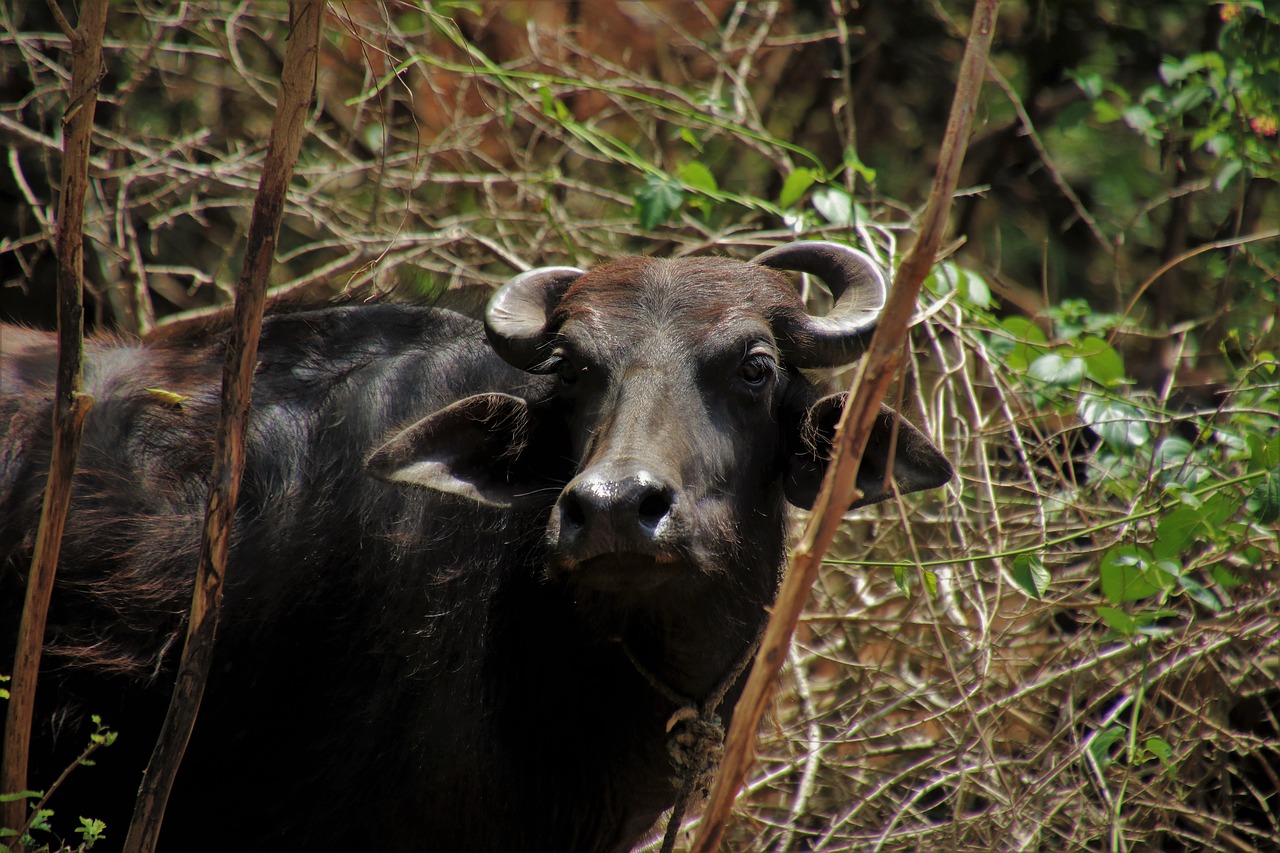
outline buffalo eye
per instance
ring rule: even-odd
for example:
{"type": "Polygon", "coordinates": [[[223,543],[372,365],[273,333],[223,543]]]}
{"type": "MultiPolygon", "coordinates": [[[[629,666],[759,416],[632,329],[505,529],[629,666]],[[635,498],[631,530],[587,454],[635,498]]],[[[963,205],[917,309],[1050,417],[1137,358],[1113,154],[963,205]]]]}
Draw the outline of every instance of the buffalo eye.
{"type": "Polygon", "coordinates": [[[556,370],[558,376],[562,383],[566,385],[571,385],[575,383],[584,370],[579,368],[572,362],[567,359],[562,359],[556,370]]]}
{"type": "Polygon", "coordinates": [[[552,357],[548,372],[555,373],[563,385],[574,385],[586,368],[579,368],[573,360],[563,353],[557,353],[552,357]]]}
{"type": "Polygon", "coordinates": [[[745,358],[739,367],[739,374],[745,383],[753,387],[758,387],[762,385],[774,374],[774,363],[771,357],[762,353],[752,353],[745,358]]]}
{"type": "Polygon", "coordinates": [[[587,369],[576,366],[575,362],[565,353],[558,351],[551,355],[544,361],[529,369],[532,373],[557,376],[563,385],[573,385],[587,369]]]}

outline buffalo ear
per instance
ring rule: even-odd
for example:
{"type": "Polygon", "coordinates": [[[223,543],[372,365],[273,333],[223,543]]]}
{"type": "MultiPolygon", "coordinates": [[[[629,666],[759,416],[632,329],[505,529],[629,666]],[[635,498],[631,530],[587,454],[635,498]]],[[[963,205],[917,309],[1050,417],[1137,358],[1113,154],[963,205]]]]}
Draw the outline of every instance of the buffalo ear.
{"type": "MultiPolygon", "coordinates": [[[[939,487],[948,483],[953,474],[952,467],[936,446],[918,429],[887,406],[882,405],[867,443],[855,483],[864,496],[851,505],[850,509],[882,501],[892,496],[892,491],[885,488],[884,481],[895,424],[898,432],[893,464],[893,478],[900,494],[939,487]]],[[[823,398],[812,405],[792,440],[786,467],[784,487],[787,499],[795,505],[807,509],[814,503],[826,470],[833,436],[847,395],[842,393],[823,398]]]]}
{"type": "Polygon", "coordinates": [[[547,501],[548,488],[558,492],[552,476],[536,464],[541,460],[543,469],[549,459],[564,458],[552,448],[530,448],[537,430],[537,417],[525,400],[508,394],[488,393],[464,398],[422,419],[393,436],[367,459],[366,467],[371,475],[385,481],[411,484],[465,497],[482,504],[501,507],[530,506],[547,501]]]}

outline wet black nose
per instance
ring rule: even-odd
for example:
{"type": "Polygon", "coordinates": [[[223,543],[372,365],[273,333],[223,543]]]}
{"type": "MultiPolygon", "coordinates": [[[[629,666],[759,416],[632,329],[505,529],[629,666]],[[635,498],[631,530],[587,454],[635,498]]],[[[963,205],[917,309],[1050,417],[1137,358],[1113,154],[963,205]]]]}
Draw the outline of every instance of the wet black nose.
{"type": "Polygon", "coordinates": [[[676,502],[675,490],[655,476],[644,471],[621,477],[585,473],[567,486],[559,501],[561,545],[569,551],[578,552],[580,560],[602,553],[629,551],[651,553],[670,525],[676,502]]]}

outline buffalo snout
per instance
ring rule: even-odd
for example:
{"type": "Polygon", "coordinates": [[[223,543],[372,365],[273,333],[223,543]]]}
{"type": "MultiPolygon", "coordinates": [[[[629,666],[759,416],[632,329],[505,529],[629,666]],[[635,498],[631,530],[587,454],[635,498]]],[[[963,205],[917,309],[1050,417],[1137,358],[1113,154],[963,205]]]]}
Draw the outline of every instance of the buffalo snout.
{"type": "Polygon", "coordinates": [[[589,469],[573,479],[564,489],[553,511],[548,530],[549,543],[562,568],[578,576],[578,580],[590,585],[608,576],[607,586],[616,586],[622,575],[634,576],[626,585],[649,585],[660,576],[665,578],[678,558],[675,547],[682,526],[680,519],[682,504],[678,489],[662,476],[644,467],[605,466],[589,469]]]}

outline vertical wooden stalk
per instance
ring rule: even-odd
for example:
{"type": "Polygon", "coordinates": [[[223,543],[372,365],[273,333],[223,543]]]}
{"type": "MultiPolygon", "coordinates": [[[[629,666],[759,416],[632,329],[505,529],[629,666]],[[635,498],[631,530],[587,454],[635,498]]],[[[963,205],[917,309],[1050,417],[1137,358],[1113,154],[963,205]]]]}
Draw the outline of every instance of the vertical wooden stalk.
{"type": "MultiPolygon", "coordinates": [[[[57,264],[58,317],[58,362],[53,410],[52,454],[18,636],[0,772],[0,792],[26,791],[30,733],[43,637],[84,421],[93,404],[92,398],[81,394],[83,351],[83,227],[91,138],[99,84],[102,78],[102,45],[109,0],[85,0],[77,29],[72,29],[55,4],[50,4],[72,45],[72,74],[69,105],[64,117],[63,173],[55,245],[57,264]]],[[[1,804],[0,825],[19,830],[25,823],[27,804],[24,799],[1,804]]],[[[20,838],[12,847],[21,850],[20,838]]]]}
{"type": "Polygon", "coordinates": [[[124,846],[126,853],[148,853],[154,850],[171,788],[194,725],[210,668],[235,510],[244,462],[244,439],[269,273],[274,257],[287,189],[293,173],[314,94],[319,37],[325,4],[322,0],[290,0],[290,29],[275,119],[250,222],[243,268],[237,285],[232,330],[224,360],[222,399],[210,488],[187,635],[171,702],[145,775],[124,846]]]}
{"type": "Polygon", "coordinates": [[[987,63],[999,0],[977,0],[935,177],[922,221],[919,236],[899,268],[877,330],[858,372],[834,438],[830,463],[806,530],[794,551],[743,694],[736,706],[721,764],[692,850],[696,853],[710,853],[719,847],[725,824],[753,760],[755,733],[773,690],[802,611],[824,555],[855,492],[856,475],[880,402],[901,361],[902,344],[923,282],[941,244],[987,63]]]}

